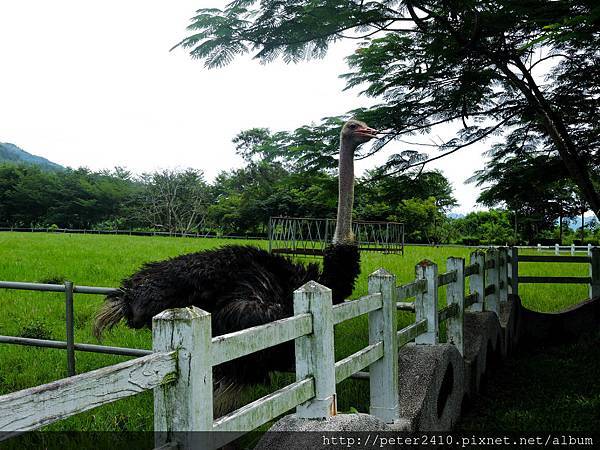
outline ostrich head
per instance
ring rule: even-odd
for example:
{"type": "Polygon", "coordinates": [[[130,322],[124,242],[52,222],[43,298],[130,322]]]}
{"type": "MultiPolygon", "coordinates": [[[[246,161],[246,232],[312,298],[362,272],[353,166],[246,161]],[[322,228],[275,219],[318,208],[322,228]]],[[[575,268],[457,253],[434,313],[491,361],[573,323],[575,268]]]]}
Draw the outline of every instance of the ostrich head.
{"type": "Polygon", "coordinates": [[[377,130],[371,128],[365,123],[355,119],[351,119],[346,122],[342,128],[340,135],[341,142],[340,151],[342,151],[344,145],[348,146],[348,150],[352,150],[352,152],[360,145],[369,141],[374,138],[376,138],[377,130]]]}
{"type": "Polygon", "coordinates": [[[345,123],[341,130],[340,139],[339,172],[339,195],[336,228],[333,240],[334,245],[339,244],[354,245],[354,236],[352,230],[352,214],[354,194],[354,152],[358,146],[367,142],[376,137],[377,130],[369,127],[363,122],[355,119],[352,119],[345,123]]]}

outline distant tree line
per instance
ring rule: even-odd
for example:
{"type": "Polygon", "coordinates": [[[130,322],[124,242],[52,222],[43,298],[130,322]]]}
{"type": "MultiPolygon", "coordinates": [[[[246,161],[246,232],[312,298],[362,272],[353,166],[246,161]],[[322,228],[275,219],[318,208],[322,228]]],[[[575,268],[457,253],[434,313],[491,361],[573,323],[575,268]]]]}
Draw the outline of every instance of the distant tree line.
{"type": "MultiPolygon", "coordinates": [[[[224,235],[266,235],[270,216],[336,217],[337,179],[334,174],[321,171],[295,173],[276,162],[250,162],[245,168],[221,172],[212,183],[207,182],[202,171],[193,169],[179,170],[162,170],[135,176],[120,168],[95,172],[84,168],[61,171],[45,171],[35,166],[5,164],[0,166],[0,227],[48,227],[94,229],[121,229],[208,233],[224,235]]],[[[357,187],[356,218],[364,220],[389,220],[410,223],[408,230],[412,238],[420,241],[436,240],[436,232],[432,224],[443,223],[446,209],[456,204],[449,182],[438,172],[423,172],[415,179],[404,175],[357,187]]]]}
{"type": "MultiPolygon", "coordinates": [[[[213,182],[207,182],[202,171],[193,169],[179,170],[162,170],[137,176],[120,168],[95,172],[84,168],[58,172],[41,170],[35,166],[5,164],[0,166],[0,227],[43,227],[142,230],[209,233],[213,235],[266,236],[270,216],[315,217],[336,217],[337,179],[334,172],[323,169],[297,173],[281,162],[261,159],[249,162],[244,168],[220,173],[213,182]]],[[[545,239],[557,242],[560,236],[554,215],[533,209],[530,218],[511,211],[499,209],[470,213],[466,217],[452,218],[447,213],[456,203],[450,183],[439,171],[428,171],[377,178],[376,170],[357,180],[355,218],[359,220],[397,221],[405,223],[407,242],[481,244],[527,242],[536,242],[545,239]]],[[[596,242],[600,233],[597,223],[587,223],[584,233],[586,242],[596,242]]],[[[568,227],[564,218],[563,242],[580,241],[581,233],[568,227]]]]}

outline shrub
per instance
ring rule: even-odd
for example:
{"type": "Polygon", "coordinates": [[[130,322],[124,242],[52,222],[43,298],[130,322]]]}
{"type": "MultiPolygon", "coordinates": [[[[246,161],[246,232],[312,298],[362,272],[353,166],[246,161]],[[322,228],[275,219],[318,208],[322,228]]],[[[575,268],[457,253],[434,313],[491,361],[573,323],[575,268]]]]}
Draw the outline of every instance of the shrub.
{"type": "Polygon", "coordinates": [[[40,320],[31,320],[27,325],[23,326],[20,333],[20,337],[38,339],[52,339],[52,334],[47,324],[40,320]]]}

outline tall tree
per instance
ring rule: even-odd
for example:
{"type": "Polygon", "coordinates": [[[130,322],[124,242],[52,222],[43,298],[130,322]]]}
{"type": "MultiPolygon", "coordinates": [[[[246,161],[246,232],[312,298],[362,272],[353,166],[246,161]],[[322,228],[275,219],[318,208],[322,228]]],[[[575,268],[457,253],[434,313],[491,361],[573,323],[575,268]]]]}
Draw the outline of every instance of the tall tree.
{"type": "Polygon", "coordinates": [[[201,171],[190,169],[182,171],[164,169],[156,172],[142,175],[142,181],[145,187],[140,193],[136,205],[136,211],[137,219],[146,225],[155,228],[163,229],[170,232],[190,232],[202,227],[210,201],[210,191],[201,171]]]}
{"type": "Polygon", "coordinates": [[[575,217],[580,214],[583,207],[578,190],[566,174],[566,170],[559,157],[542,150],[536,151],[530,149],[520,156],[516,156],[509,150],[511,146],[506,143],[496,145],[489,153],[490,159],[484,169],[477,172],[470,180],[483,188],[478,198],[478,202],[489,207],[504,207],[511,211],[528,241],[532,243],[540,232],[553,229],[557,220],[562,224],[563,219],[575,217]]]}
{"type": "Polygon", "coordinates": [[[267,62],[279,56],[289,62],[322,57],[332,42],[347,38],[362,40],[361,47],[347,59],[352,70],[345,75],[348,87],[363,86],[365,94],[382,99],[383,103],[366,111],[355,111],[369,122],[392,131],[373,151],[396,139],[406,140],[403,136],[431,131],[441,124],[452,124],[458,131],[451,139],[435,144],[443,153],[428,158],[418,157],[419,150],[410,149],[391,157],[387,169],[398,172],[454,152],[525,123],[549,146],[558,153],[569,175],[596,215],[600,216],[600,197],[597,186],[599,161],[598,142],[600,73],[599,6],[593,0],[494,0],[390,0],[372,1],[342,0],[235,0],[223,9],[199,9],[188,28],[193,33],[178,44],[189,50],[193,58],[203,59],[209,68],[229,64],[236,55],[252,52],[257,59],[267,62]]]}

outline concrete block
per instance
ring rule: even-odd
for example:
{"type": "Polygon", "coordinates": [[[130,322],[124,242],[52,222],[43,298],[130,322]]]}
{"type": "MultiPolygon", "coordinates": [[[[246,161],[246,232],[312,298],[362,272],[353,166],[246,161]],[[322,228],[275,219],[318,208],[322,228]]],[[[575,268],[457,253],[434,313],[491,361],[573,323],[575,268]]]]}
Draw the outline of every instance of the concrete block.
{"type": "Polygon", "coordinates": [[[299,418],[292,414],[284,417],[278,421],[263,435],[254,450],[308,450],[325,447],[323,440],[327,436],[318,433],[339,432],[348,433],[370,431],[393,431],[386,423],[375,417],[367,414],[359,413],[355,414],[339,414],[322,420],[306,419],[299,418]],[[294,433],[281,433],[285,432],[317,432],[299,435],[294,433]]]}
{"type": "Polygon", "coordinates": [[[399,391],[400,421],[390,426],[397,431],[449,431],[459,418],[464,394],[464,373],[463,360],[459,352],[452,344],[424,345],[410,344],[401,348],[399,352],[399,391]]]}
{"type": "Polygon", "coordinates": [[[518,344],[519,336],[519,325],[521,306],[519,297],[515,296],[509,295],[508,301],[500,303],[500,309],[499,320],[503,334],[503,357],[511,356],[518,344]]]}
{"type": "Polygon", "coordinates": [[[498,318],[494,312],[488,311],[483,312],[465,313],[465,329],[464,333],[465,347],[465,391],[468,396],[471,397],[480,390],[487,374],[497,366],[502,357],[504,347],[503,340],[503,333],[498,318]]]}

